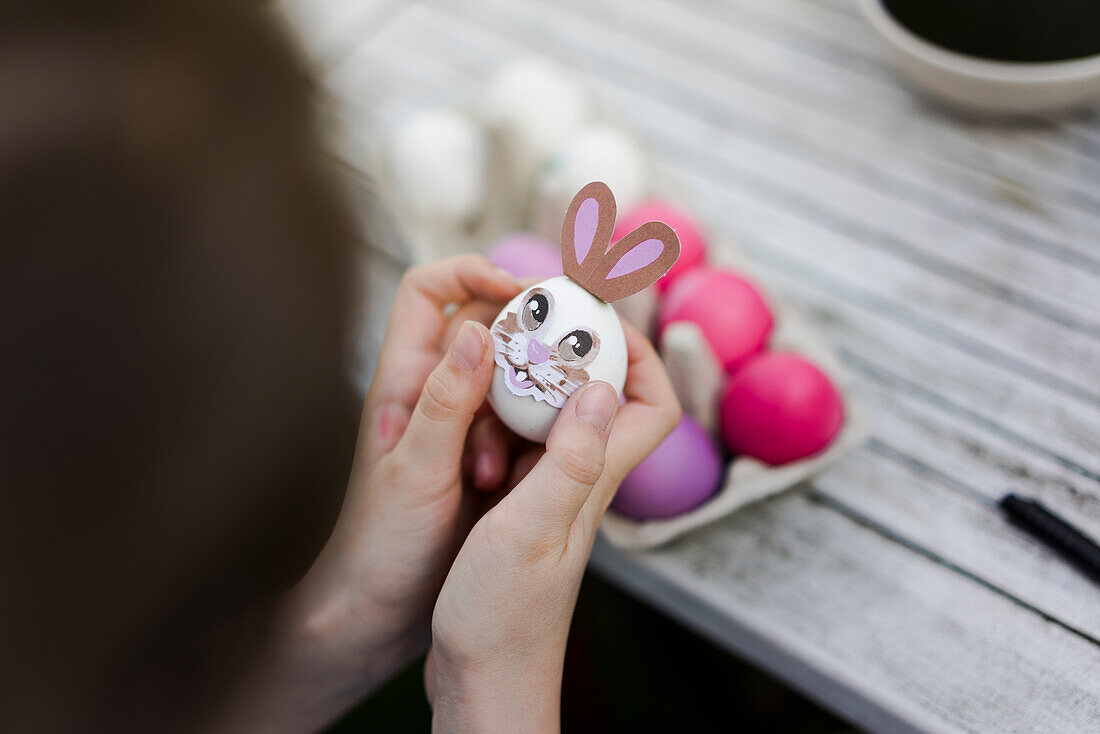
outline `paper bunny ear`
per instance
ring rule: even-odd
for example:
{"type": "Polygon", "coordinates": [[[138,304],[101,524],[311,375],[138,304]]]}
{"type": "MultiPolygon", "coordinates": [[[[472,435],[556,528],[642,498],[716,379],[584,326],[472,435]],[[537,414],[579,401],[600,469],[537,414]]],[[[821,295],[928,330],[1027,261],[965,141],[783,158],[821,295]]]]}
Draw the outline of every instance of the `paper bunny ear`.
{"type": "Polygon", "coordinates": [[[567,210],[563,224],[561,237],[563,272],[579,283],[583,283],[584,278],[593,271],[597,262],[609,249],[616,217],[616,203],[610,188],[602,182],[590,182],[576,194],[567,210]]]}
{"type": "Polygon", "coordinates": [[[573,199],[567,211],[562,230],[562,250],[563,272],[597,297],[608,302],[619,300],[638,292],[651,285],[672,267],[679,255],[680,245],[675,232],[665,223],[653,221],[642,225],[611,246],[610,242],[616,217],[616,204],[611,190],[603,182],[592,182],[583,187],[573,199]]]}

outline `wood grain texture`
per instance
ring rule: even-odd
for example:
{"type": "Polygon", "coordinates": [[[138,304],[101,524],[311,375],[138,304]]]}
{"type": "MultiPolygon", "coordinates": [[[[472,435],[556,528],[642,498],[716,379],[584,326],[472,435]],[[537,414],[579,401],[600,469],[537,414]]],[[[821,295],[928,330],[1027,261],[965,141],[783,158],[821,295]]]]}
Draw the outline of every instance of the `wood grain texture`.
{"type": "Polygon", "coordinates": [[[1100,656],[1093,645],[1028,610],[1005,601],[1000,594],[898,544],[887,542],[875,531],[801,494],[792,494],[742,511],[662,550],[636,554],[598,546],[593,563],[614,580],[667,613],[737,651],[871,731],[1041,733],[1094,731],[1100,716],[1100,656]]]}
{"type": "MultiPolygon", "coordinates": [[[[1100,730],[1100,591],[1048,550],[1002,520],[991,503],[1008,487],[1034,494],[1091,533],[1100,536],[1100,380],[1100,116],[1097,108],[1013,126],[980,124],[939,113],[899,84],[878,43],[849,0],[452,0],[414,4],[376,1],[354,10],[377,19],[316,45],[323,81],[346,133],[341,155],[356,168],[394,105],[471,104],[491,75],[511,60],[540,54],[565,66],[588,86],[607,115],[632,129],[677,176],[705,221],[738,241],[764,286],[803,310],[837,347],[877,420],[873,443],[799,492],[750,508],[652,553],[629,553],[601,545],[593,556],[596,568],[639,596],[760,664],[861,725],[874,731],[1089,732],[1100,730]]],[[[315,0],[339,18],[347,0],[315,0]]]]}

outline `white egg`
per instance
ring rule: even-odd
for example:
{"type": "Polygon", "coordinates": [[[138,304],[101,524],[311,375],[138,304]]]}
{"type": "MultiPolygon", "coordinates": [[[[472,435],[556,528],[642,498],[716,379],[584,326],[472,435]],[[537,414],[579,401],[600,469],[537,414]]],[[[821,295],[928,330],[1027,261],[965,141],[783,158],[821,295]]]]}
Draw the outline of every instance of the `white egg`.
{"type": "Polygon", "coordinates": [[[544,61],[527,59],[508,66],[490,82],[484,101],[484,114],[490,127],[503,133],[508,139],[509,153],[523,159],[524,168],[546,155],[562,140],[580,126],[590,115],[589,103],[579,86],[557,67],[544,61]]]}
{"type": "Polygon", "coordinates": [[[519,435],[536,442],[544,442],[562,406],[575,389],[591,379],[606,381],[621,394],[625,383],[627,368],[627,350],[619,317],[611,305],[595,297],[567,276],[560,276],[537,283],[509,302],[498,315],[491,328],[496,366],[489,397],[490,403],[503,422],[519,435]]]}
{"type": "Polygon", "coordinates": [[[488,164],[488,148],[484,133],[467,118],[449,110],[429,110],[416,113],[394,132],[388,152],[390,170],[396,190],[414,214],[438,222],[459,223],[474,219],[485,205],[488,164]]]}
{"type": "Polygon", "coordinates": [[[511,64],[492,79],[487,89],[480,109],[482,117],[491,134],[493,172],[491,176],[490,217],[505,220],[509,229],[530,227],[530,200],[535,173],[559,143],[585,124],[592,114],[591,104],[579,85],[564,71],[547,61],[528,59],[511,64]]]}
{"type": "Polygon", "coordinates": [[[555,239],[560,235],[561,216],[578,190],[591,181],[603,181],[614,191],[618,212],[627,212],[642,201],[648,193],[651,178],[647,158],[638,145],[628,136],[616,128],[602,124],[584,128],[563,142],[545,161],[536,176],[533,195],[532,218],[534,231],[544,237],[555,239]]]}

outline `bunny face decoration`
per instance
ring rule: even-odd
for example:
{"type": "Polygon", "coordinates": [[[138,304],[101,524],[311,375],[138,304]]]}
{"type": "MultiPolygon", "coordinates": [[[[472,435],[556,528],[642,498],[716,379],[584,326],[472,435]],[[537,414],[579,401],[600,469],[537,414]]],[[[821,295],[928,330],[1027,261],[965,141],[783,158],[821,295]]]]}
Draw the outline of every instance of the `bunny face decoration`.
{"type": "Polygon", "coordinates": [[[592,182],[581,189],[570,204],[563,223],[561,243],[564,275],[543,281],[521,293],[504,307],[491,326],[496,367],[488,400],[502,421],[518,434],[533,441],[544,442],[560,410],[572,392],[591,379],[606,381],[622,394],[627,368],[626,344],[619,318],[610,303],[645,289],[667,272],[676,261],[680,247],[675,233],[666,223],[648,222],[611,244],[617,211],[613,194],[603,182],[592,182]]]}

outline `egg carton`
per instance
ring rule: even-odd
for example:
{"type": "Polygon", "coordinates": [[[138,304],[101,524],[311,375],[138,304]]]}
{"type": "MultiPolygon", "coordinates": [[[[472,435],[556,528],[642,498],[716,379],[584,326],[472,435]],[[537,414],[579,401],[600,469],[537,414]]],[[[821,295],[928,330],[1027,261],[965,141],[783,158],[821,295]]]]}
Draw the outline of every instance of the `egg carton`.
{"type": "MultiPolygon", "coordinates": [[[[734,457],[727,465],[723,485],[716,494],[695,509],[671,518],[639,521],[627,518],[609,510],[600,525],[600,533],[613,545],[627,549],[644,549],[656,547],[752,504],[782,493],[811,478],[869,439],[874,428],[871,417],[854,391],[851,379],[832,348],[820,337],[816,329],[798,311],[771,294],[745,261],[733,263],[728,246],[722,250],[728,256],[720,263],[747,274],[762,289],[775,317],[776,326],[769,342],[771,350],[796,352],[814,362],[839,389],[844,407],[844,423],[839,433],[825,450],[813,456],[776,466],[743,456],[734,457]]],[[[675,322],[665,329],[661,342],[662,358],[685,413],[701,425],[713,438],[719,435],[718,409],[721,392],[728,376],[698,327],[690,322],[675,322]]]]}
{"type": "Polygon", "coordinates": [[[621,213],[655,193],[653,182],[660,180],[651,166],[653,159],[626,127],[620,124],[567,71],[544,59],[526,58],[505,67],[480,96],[446,104],[417,106],[405,100],[389,102],[379,113],[369,131],[358,130],[354,154],[368,163],[367,167],[378,186],[378,194],[398,222],[417,262],[480,250],[503,235],[521,231],[537,234],[553,244],[559,239],[562,216],[576,191],[592,180],[602,180],[613,189],[621,213]]]}
{"type": "MultiPolygon", "coordinates": [[[[682,208],[692,212],[690,190],[682,186],[675,173],[636,142],[625,127],[589,102],[581,102],[571,122],[573,139],[560,138],[553,154],[511,138],[493,121],[512,113],[490,99],[499,85],[490,85],[489,100],[471,100],[467,105],[426,111],[419,124],[434,126],[462,144],[454,145],[447,176],[467,164],[478,168],[454,179],[479,188],[481,201],[476,210],[440,191],[437,215],[409,202],[409,177],[398,172],[386,149],[395,139],[396,121],[417,114],[408,109],[384,115],[384,128],[376,131],[367,155],[380,195],[410,244],[415,263],[469,251],[482,251],[496,238],[521,229],[556,243],[568,201],[589,180],[604,180],[615,192],[621,214],[648,196],[688,204],[682,208]]],[[[653,548],[742,508],[785,491],[815,475],[870,438],[871,418],[853,393],[851,381],[833,351],[807,319],[771,292],[748,258],[732,243],[711,239],[710,262],[746,274],[764,293],[777,323],[770,340],[770,349],[793,351],[813,361],[839,387],[846,417],[840,433],[821,454],[775,467],[747,457],[734,457],[727,465],[723,486],[713,497],[692,511],[667,519],[636,521],[608,511],[599,531],[615,546],[632,549],[653,548]]],[[[727,374],[697,327],[689,323],[671,324],[662,336],[662,356],[685,412],[718,440],[718,403],[727,374]]],[[[659,301],[655,287],[614,304],[622,316],[643,331],[652,334],[659,301]]],[[[554,72],[540,61],[526,68],[526,77],[562,100],[571,96],[552,79],[554,72]]],[[[438,182],[425,172],[419,174],[426,184],[438,182]]]]}

